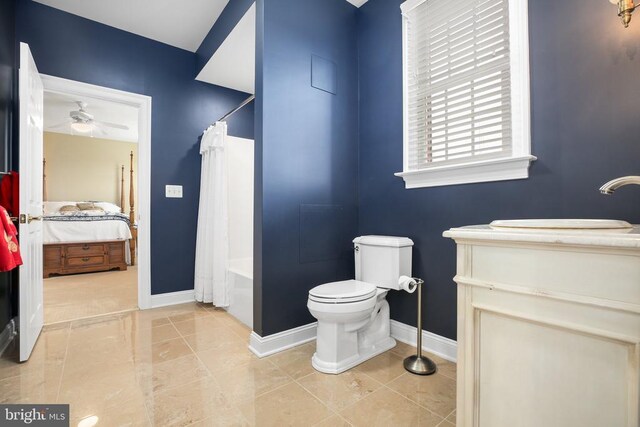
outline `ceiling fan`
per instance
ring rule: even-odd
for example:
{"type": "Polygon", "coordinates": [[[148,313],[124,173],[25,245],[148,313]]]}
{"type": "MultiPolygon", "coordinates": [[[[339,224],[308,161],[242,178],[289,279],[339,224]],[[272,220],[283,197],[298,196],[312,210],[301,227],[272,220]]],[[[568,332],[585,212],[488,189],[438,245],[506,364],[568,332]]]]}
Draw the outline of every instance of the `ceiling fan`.
{"type": "Polygon", "coordinates": [[[72,130],[82,134],[86,134],[92,132],[94,129],[107,136],[106,128],[110,128],[124,130],[129,130],[129,127],[125,125],[95,120],[94,116],[86,111],[88,104],[81,101],[74,101],[78,106],[78,111],[70,111],[69,115],[70,119],[62,123],[47,128],[50,130],[70,126],[72,130]]]}

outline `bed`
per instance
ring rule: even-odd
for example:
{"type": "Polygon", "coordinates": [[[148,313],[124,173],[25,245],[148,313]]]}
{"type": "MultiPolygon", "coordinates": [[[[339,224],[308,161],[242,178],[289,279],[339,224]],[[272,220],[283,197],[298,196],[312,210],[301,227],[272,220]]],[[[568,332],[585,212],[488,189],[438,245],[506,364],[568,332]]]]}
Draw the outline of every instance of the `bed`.
{"type": "Polygon", "coordinates": [[[130,209],[128,215],[124,213],[124,165],[122,169],[122,176],[120,184],[120,206],[108,202],[96,201],[46,201],[46,172],[43,176],[43,195],[44,201],[43,224],[44,261],[43,271],[45,279],[54,275],[61,275],[116,270],[126,270],[128,265],[135,265],[136,232],[133,181],[133,153],[131,153],[130,183],[129,190],[130,209]]]}

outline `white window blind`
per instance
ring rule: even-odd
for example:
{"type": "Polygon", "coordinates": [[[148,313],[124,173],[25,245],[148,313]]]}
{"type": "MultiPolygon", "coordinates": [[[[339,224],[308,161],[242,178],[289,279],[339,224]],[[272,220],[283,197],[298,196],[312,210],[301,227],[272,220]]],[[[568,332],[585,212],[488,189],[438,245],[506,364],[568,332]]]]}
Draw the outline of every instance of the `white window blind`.
{"type": "Polygon", "coordinates": [[[412,171],[453,164],[460,164],[481,160],[512,156],[512,119],[509,23],[509,0],[425,0],[404,12],[405,26],[405,163],[405,169],[412,171]]]}

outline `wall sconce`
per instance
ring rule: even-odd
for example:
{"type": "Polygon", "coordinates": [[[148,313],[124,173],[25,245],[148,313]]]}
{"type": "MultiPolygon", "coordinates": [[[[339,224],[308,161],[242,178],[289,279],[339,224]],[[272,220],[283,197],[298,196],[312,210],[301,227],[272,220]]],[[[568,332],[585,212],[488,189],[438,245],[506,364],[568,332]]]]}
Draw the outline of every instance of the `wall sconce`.
{"type": "Polygon", "coordinates": [[[625,27],[628,27],[631,20],[632,14],[636,7],[634,4],[634,0],[610,0],[611,3],[618,6],[618,15],[621,19],[622,22],[625,27]]]}

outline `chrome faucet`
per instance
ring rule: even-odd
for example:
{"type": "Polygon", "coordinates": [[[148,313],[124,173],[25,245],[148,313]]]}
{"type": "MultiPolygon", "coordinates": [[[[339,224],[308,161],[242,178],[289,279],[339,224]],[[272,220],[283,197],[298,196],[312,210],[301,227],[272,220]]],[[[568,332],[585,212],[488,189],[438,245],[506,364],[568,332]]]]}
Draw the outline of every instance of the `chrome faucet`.
{"type": "Polygon", "coordinates": [[[624,177],[621,177],[610,181],[604,184],[600,189],[601,194],[609,195],[613,194],[617,189],[624,186],[633,184],[636,185],[640,185],[640,176],[628,176],[624,177]]]}

